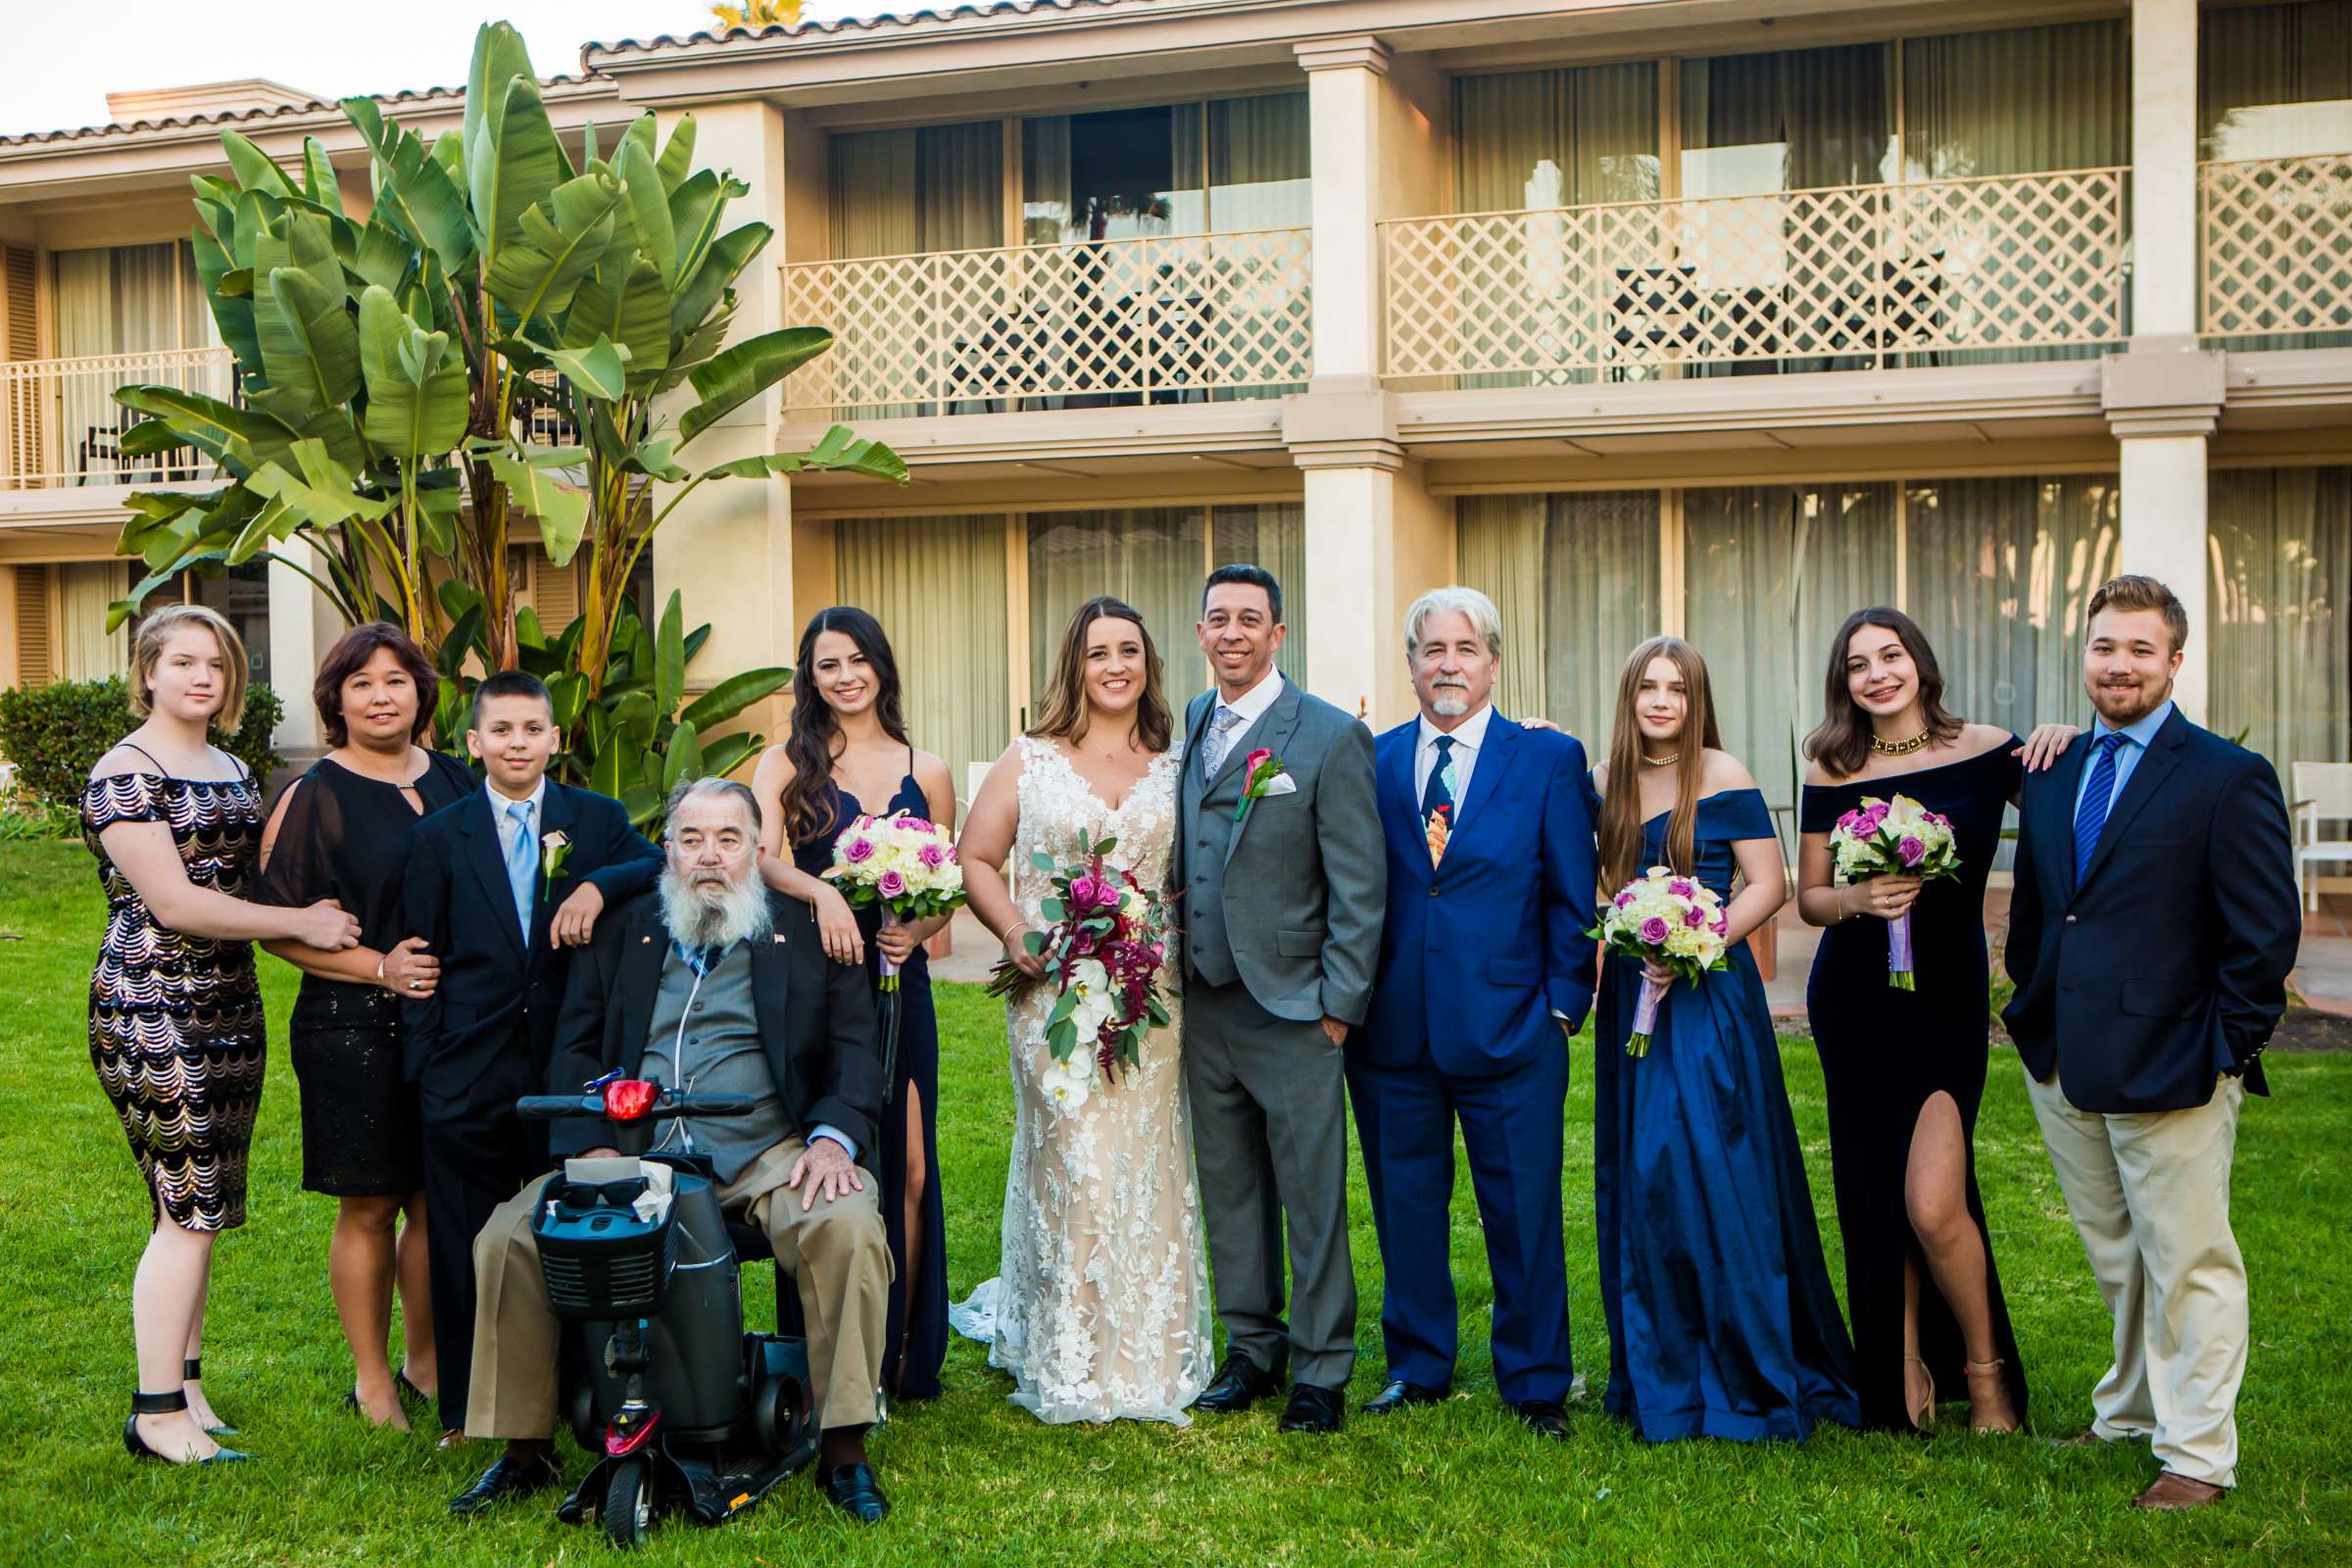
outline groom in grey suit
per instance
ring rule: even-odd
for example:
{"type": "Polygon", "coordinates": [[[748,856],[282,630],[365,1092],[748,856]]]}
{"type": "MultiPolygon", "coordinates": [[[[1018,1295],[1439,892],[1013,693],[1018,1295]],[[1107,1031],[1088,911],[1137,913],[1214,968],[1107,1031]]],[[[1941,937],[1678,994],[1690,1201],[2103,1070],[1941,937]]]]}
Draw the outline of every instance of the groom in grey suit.
{"type": "Polygon", "coordinates": [[[1208,575],[1198,635],[1217,683],[1189,707],[1174,871],[1185,951],[1185,1060],[1218,1315],[1228,1340],[1227,1356],[1194,1409],[1243,1411],[1295,1376],[1281,1430],[1336,1432],[1353,1365],[1356,1296],[1347,1237],[1345,1043],[1366,1016],[1385,909],[1386,868],[1370,732],[1361,722],[1289,683],[1273,664],[1284,634],[1280,584],[1260,567],[1235,564],[1208,575]],[[1285,1327],[1282,1246],[1287,1221],[1293,1299],[1285,1327]]]}

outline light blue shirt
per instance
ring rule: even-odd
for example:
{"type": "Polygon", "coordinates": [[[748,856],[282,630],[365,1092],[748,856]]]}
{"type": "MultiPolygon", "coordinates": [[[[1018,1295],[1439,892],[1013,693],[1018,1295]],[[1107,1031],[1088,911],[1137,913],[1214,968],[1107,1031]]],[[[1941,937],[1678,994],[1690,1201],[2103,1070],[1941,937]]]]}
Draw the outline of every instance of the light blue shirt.
{"type": "MultiPolygon", "coordinates": [[[[2116,801],[2120,799],[2135,765],[2175,709],[2174,701],[2168,700],[2151,712],[2119,731],[2110,729],[2103,720],[2096,721],[2087,742],[2095,746],[2100,736],[2113,733],[2124,737],[2124,743],[2115,749],[2113,791],[2107,804],[2110,815],[2116,801]]],[[[2096,760],[2094,755],[2086,758],[2079,786],[2074,817],[2080,817],[2096,760]]]]}

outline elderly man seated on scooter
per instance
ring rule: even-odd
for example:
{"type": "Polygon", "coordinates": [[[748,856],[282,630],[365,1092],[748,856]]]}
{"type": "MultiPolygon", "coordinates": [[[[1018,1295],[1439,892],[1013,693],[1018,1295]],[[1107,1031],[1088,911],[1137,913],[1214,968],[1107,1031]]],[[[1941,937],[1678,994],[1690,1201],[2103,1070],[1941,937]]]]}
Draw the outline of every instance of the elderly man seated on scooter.
{"type": "MultiPolygon", "coordinates": [[[[884,1084],[870,986],[861,969],[827,959],[809,906],[768,892],[759,874],[760,805],[740,783],[702,778],[674,791],[667,809],[666,863],[656,890],[600,920],[592,946],[574,958],[548,1079],[553,1093],[571,1093],[612,1071],[701,1093],[749,1095],[758,1102],[751,1116],[658,1123],[651,1132],[581,1120],[555,1123],[552,1152],[559,1157],[690,1148],[712,1158],[725,1211],[766,1231],[781,1269],[793,1276],[803,1304],[821,1446],[815,1476],[828,1498],[857,1520],[877,1523],[888,1510],[864,1450],[864,1432],[874,1421],[892,1265],[873,1180],[856,1161],[874,1140],[884,1084]]],[[[466,1436],[507,1440],[506,1453],[450,1506],[459,1515],[556,1485],[560,1324],[549,1307],[531,1223],[542,1177],[500,1207],[474,1242],[479,1287],[466,1436]]]]}

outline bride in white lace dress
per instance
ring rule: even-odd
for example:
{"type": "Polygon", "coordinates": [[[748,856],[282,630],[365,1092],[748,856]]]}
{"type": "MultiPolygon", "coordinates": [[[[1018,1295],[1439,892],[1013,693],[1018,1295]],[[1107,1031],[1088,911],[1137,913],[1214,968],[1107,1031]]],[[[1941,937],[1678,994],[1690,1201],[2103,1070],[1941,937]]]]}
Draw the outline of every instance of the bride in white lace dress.
{"type": "MultiPolygon", "coordinates": [[[[958,1330],[991,1346],[991,1362],[1016,1379],[1011,1398],[1049,1423],[1146,1419],[1187,1424],[1186,1408],[1214,1371],[1202,1227],[1181,1063],[1180,995],[1169,987],[1170,1025],[1147,1036],[1137,1065],[1078,1096],[1049,1093],[1046,1024],[1054,997],[1040,985],[1008,1002],[1007,1022],[1016,1115],[1004,1215],[1001,1273],[950,1315],[958,1330]]],[[[1017,955],[1023,930],[1049,928],[1038,906],[1052,889],[1033,864],[1036,851],[1067,862],[1080,841],[1117,840],[1108,859],[1151,888],[1166,885],[1176,827],[1178,764],[1157,656],[1136,611],[1114,599],[1094,599],[1073,617],[1038,729],[1014,743],[993,767],[972,807],[960,849],[973,911],[1017,955]],[[1008,858],[1015,871],[1008,888],[1000,869],[1008,858]]]]}

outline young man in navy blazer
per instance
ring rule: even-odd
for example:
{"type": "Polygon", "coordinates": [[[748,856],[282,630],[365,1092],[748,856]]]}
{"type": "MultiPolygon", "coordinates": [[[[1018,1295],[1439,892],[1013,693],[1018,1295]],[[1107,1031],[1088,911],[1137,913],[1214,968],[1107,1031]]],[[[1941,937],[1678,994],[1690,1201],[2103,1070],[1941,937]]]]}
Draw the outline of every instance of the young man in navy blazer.
{"type": "Polygon", "coordinates": [[[1573,1388],[1562,1231],[1563,1125],[1570,1037],[1590,1009],[1594,982],[1593,904],[1597,871],[1582,744],[1558,730],[1528,730],[1496,713],[1490,701],[1502,654],[1496,608],[1478,591],[1450,586],[1422,596],[1406,616],[1406,653],[1422,712],[1376,742],[1377,797],[1389,869],[1387,914],[1369,1016],[1348,1056],[1348,1074],[1386,1277],[1382,1322],[1390,1382],[1364,1410],[1380,1415],[1446,1397],[1455,1361],[1457,1312],[1447,1258],[1455,1122],[1459,1121],[1483,1222],[1494,1291],[1493,1352],[1500,1396],[1535,1432],[1560,1439],[1573,1388]]]}
{"type": "Polygon", "coordinates": [[[547,689],[531,675],[510,670],[489,677],[475,689],[466,744],[487,774],[483,788],[424,819],[416,830],[403,893],[407,928],[441,958],[440,982],[433,995],[405,1006],[404,1057],[421,1102],[431,1298],[441,1372],[438,1398],[445,1434],[463,1429],[471,1372],[475,1237],[499,1205],[547,1165],[543,1130],[526,1127],[513,1110],[517,1097],[543,1093],[571,951],[588,943],[598,914],[652,889],[662,862],[660,851],[632,828],[618,802],[545,778],[561,740],[547,689]]]}
{"type": "Polygon", "coordinates": [[[2189,626],[2181,604],[2160,581],[2126,575],[2104,585],[2090,600],[2082,676],[2098,717],[2091,734],[2053,769],[2026,774],[2005,963],[2017,989],[2002,1016],[2031,1078],[2030,1097],[2113,1324],[2113,1364],[2092,1394],[2096,1421],[2075,1444],[2149,1440],[2163,1472],[2134,1500],[2142,1509],[2199,1508],[2235,1485],[2234,1406],[2249,1343],[2246,1275],[2228,1218],[2230,1164],[2243,1094],[2268,1094],[2259,1055],[2279,1019],[2301,931],[2286,812],[2271,762],[2186,720],[2171,699],[2189,626]]]}

